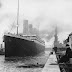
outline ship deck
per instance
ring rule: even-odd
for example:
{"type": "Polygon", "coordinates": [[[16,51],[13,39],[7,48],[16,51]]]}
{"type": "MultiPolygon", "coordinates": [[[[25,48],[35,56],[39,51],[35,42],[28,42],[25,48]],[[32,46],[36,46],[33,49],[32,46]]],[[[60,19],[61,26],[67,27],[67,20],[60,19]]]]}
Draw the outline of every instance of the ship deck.
{"type": "Polygon", "coordinates": [[[17,37],[15,38],[25,39],[31,41],[33,41],[21,35],[13,34],[5,34],[6,36],[17,37]]]}
{"type": "MultiPolygon", "coordinates": [[[[7,33],[7,34],[4,35],[17,38],[23,39],[34,42],[38,43],[44,46],[46,45],[36,40],[32,40],[28,37],[26,37],[27,35],[24,36],[20,35],[7,33]]],[[[34,36],[36,36],[35,34],[34,36]]]]}

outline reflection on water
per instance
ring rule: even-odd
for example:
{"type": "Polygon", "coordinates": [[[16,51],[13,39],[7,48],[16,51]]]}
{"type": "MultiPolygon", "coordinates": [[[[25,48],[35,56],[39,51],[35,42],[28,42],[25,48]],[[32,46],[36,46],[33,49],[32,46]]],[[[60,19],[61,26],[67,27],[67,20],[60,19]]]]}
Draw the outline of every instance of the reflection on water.
{"type": "Polygon", "coordinates": [[[47,51],[45,55],[34,57],[27,60],[14,62],[15,61],[5,61],[4,57],[5,58],[4,56],[0,56],[0,72],[41,72],[42,70],[42,68],[23,68],[25,67],[18,68],[17,66],[25,65],[28,64],[26,65],[31,64],[38,64],[36,63],[41,64],[45,64],[48,58],[49,51],[47,51]]]}

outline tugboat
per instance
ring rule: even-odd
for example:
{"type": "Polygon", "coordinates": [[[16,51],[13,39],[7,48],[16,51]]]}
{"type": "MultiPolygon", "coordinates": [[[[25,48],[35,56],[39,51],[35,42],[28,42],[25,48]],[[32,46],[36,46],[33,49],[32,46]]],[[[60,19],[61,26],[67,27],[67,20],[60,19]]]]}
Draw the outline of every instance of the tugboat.
{"type": "Polygon", "coordinates": [[[19,17],[18,19],[19,15],[19,0],[18,1],[18,7],[17,20],[17,34],[13,34],[9,33],[4,34],[4,38],[5,48],[5,59],[10,58],[18,58],[30,56],[35,56],[39,54],[44,53],[45,49],[45,43],[39,36],[35,35],[19,35],[18,32],[18,21],[19,17]]]}

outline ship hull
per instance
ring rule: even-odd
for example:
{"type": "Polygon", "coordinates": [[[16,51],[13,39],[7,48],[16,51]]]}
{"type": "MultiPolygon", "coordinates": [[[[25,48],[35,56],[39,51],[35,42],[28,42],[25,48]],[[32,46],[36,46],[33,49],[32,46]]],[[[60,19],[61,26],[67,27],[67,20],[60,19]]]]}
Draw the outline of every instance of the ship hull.
{"type": "Polygon", "coordinates": [[[21,38],[9,36],[8,35],[4,35],[5,49],[5,57],[24,57],[31,56],[35,56],[41,53],[44,53],[45,49],[45,46],[38,43],[34,41],[29,40],[21,38]]]}

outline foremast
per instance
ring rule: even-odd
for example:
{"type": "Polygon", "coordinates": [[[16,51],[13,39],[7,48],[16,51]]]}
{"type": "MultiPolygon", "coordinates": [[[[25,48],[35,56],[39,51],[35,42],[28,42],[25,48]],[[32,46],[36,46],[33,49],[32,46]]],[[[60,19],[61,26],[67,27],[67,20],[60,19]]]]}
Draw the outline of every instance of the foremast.
{"type": "Polygon", "coordinates": [[[18,4],[17,13],[17,34],[18,36],[18,31],[19,19],[19,0],[18,0],[18,4]]]}

